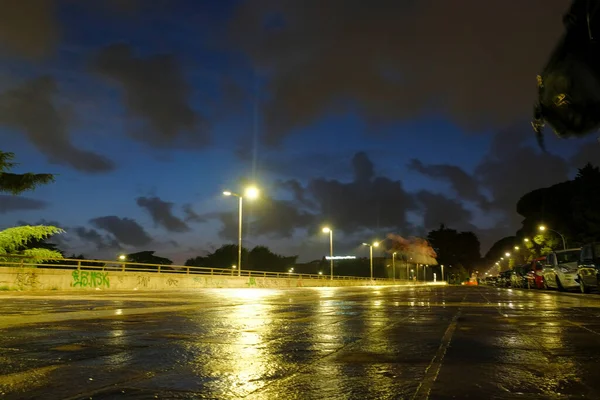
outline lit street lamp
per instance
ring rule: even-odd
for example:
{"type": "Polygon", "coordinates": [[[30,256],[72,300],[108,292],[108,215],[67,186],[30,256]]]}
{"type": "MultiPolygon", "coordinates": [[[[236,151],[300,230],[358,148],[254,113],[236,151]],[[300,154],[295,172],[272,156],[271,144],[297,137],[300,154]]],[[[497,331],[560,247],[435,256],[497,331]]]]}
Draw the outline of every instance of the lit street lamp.
{"type": "Polygon", "coordinates": [[[333,230],[328,227],[324,227],[322,230],[323,233],[329,233],[330,245],[330,279],[333,280],[333,269],[334,265],[333,252],[333,230]]]}
{"type": "Polygon", "coordinates": [[[545,225],[540,225],[538,228],[539,230],[543,232],[543,231],[548,230],[553,232],[557,234],[561,237],[563,245],[563,250],[566,250],[566,241],[564,236],[559,232],[555,230],[547,228],[545,225]]]}
{"type": "Polygon", "coordinates": [[[519,249],[520,251],[520,247],[518,246],[514,246],[514,250],[518,251],[519,249]]]}
{"type": "Polygon", "coordinates": [[[238,197],[239,201],[239,209],[238,232],[238,265],[237,263],[238,276],[241,276],[242,262],[242,232],[243,198],[246,197],[249,199],[256,199],[259,195],[259,190],[255,187],[248,187],[244,192],[243,196],[239,194],[229,191],[224,191],[222,195],[229,196],[233,196],[238,197]]]}
{"type": "Polygon", "coordinates": [[[392,256],[392,260],[393,276],[393,281],[395,281],[396,274],[395,273],[395,257],[397,253],[395,252],[393,252],[392,256]]]}
{"type": "Polygon", "coordinates": [[[505,255],[506,257],[510,257],[510,253],[508,252],[506,252],[505,255]]]}
{"type": "Polygon", "coordinates": [[[363,245],[368,246],[369,246],[370,250],[370,273],[371,281],[373,278],[373,247],[377,247],[379,246],[379,242],[374,242],[373,244],[363,243],[363,245]]]}

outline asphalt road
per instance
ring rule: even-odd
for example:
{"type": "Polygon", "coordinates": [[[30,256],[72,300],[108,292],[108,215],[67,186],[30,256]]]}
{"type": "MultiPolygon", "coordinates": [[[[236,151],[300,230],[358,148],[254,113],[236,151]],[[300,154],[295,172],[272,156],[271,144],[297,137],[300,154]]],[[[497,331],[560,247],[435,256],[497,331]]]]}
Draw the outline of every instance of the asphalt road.
{"type": "Polygon", "coordinates": [[[0,399],[241,399],[464,399],[600,398],[600,296],[478,287],[363,287],[359,288],[312,288],[281,290],[257,289],[215,289],[189,293],[168,292],[104,293],[0,294],[0,399]]]}

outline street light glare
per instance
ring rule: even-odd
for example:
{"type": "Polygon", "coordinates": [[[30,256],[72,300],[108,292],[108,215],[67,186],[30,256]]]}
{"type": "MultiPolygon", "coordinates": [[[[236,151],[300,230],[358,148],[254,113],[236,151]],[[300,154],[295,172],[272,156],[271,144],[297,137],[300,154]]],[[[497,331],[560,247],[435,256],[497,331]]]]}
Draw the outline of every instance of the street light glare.
{"type": "Polygon", "coordinates": [[[379,242],[374,242],[373,245],[374,247],[378,247],[379,246],[379,242]]]}
{"type": "Polygon", "coordinates": [[[227,196],[231,196],[232,194],[232,192],[230,191],[223,191],[223,195],[227,196]]]}
{"type": "Polygon", "coordinates": [[[256,199],[259,195],[259,190],[255,187],[247,187],[245,191],[245,197],[246,197],[250,199],[256,199]]]}
{"type": "Polygon", "coordinates": [[[529,242],[529,239],[527,238],[522,239],[525,241],[523,242],[529,242]]]}
{"type": "Polygon", "coordinates": [[[545,231],[546,230],[546,226],[542,225],[541,225],[537,228],[541,231],[545,231]]]}
{"type": "Polygon", "coordinates": [[[119,260],[123,261],[127,258],[126,257],[125,255],[119,255],[119,260]]]}
{"type": "Polygon", "coordinates": [[[368,243],[363,243],[365,242],[361,243],[366,246],[370,246],[369,245],[368,243]]]}
{"type": "Polygon", "coordinates": [[[506,257],[510,257],[510,253],[508,252],[506,252],[505,255],[506,257]]]}
{"type": "Polygon", "coordinates": [[[514,250],[518,250],[521,248],[518,246],[514,246],[514,250]]]}
{"type": "Polygon", "coordinates": [[[328,233],[332,230],[328,227],[324,227],[322,230],[323,233],[328,233]]]}

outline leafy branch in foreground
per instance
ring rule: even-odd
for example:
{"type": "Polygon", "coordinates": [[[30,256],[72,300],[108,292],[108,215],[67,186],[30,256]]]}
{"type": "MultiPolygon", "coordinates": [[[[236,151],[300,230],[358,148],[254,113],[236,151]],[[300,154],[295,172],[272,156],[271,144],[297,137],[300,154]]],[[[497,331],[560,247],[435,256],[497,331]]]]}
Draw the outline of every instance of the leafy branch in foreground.
{"type": "Polygon", "coordinates": [[[36,226],[25,225],[6,229],[0,232],[0,260],[6,261],[7,257],[1,257],[4,255],[20,255],[30,257],[36,261],[41,261],[56,258],[62,258],[62,254],[57,251],[47,249],[37,248],[21,250],[23,247],[33,240],[42,240],[56,234],[64,233],[63,229],[57,227],[40,225],[36,226]]]}
{"type": "Polygon", "coordinates": [[[9,194],[17,195],[25,191],[33,190],[38,186],[54,182],[54,175],[50,174],[36,174],[32,173],[16,174],[8,172],[16,165],[12,160],[14,159],[14,153],[0,151],[0,192],[11,193],[9,194]]]}

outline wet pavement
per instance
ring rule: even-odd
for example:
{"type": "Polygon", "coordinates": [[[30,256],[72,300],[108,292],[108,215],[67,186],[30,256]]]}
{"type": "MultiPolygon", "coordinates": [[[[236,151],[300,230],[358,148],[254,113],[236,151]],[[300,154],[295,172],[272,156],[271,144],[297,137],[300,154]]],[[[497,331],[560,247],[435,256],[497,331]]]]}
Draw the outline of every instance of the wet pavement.
{"type": "Polygon", "coordinates": [[[600,296],[477,287],[349,287],[275,290],[265,289],[206,289],[195,292],[62,293],[0,293],[0,399],[319,399],[491,399],[600,398],[600,296]]]}

